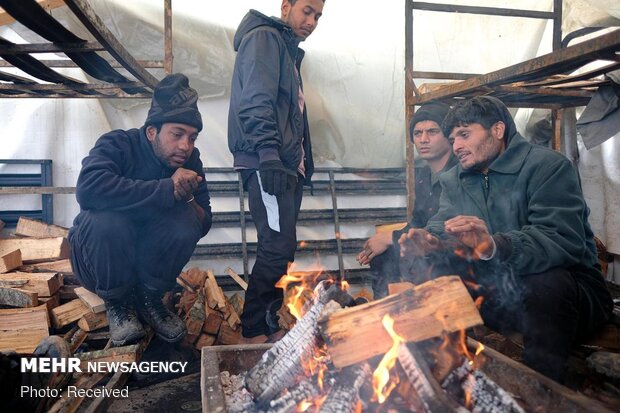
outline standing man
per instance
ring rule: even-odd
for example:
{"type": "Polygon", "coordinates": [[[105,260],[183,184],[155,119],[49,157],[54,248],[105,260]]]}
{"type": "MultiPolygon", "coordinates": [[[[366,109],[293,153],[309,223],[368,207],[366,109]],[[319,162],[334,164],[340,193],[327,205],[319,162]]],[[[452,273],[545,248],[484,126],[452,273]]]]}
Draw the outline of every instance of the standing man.
{"type": "MultiPolygon", "coordinates": [[[[388,293],[388,283],[401,281],[400,264],[408,265],[400,260],[400,249],[398,243],[398,239],[411,228],[421,228],[425,226],[429,218],[433,216],[438,210],[441,191],[439,176],[456,165],[458,161],[452,150],[451,144],[441,129],[441,125],[450,108],[447,104],[437,102],[430,102],[421,106],[414,114],[410,122],[409,135],[414,144],[422,162],[416,162],[415,173],[415,200],[412,221],[402,230],[379,232],[367,240],[362,251],[358,254],[357,259],[361,265],[370,265],[373,276],[373,294],[375,299],[383,297],[388,293]]],[[[409,273],[412,271],[425,272],[424,264],[404,270],[409,273]]],[[[410,274],[416,277],[415,281],[421,281],[426,274],[410,274]]]]}
{"type": "Polygon", "coordinates": [[[187,77],[181,74],[173,74],[165,77],[155,88],[150,109],[145,124],[140,129],[116,130],[103,135],[83,161],[77,184],[76,194],[81,210],[68,234],[72,249],[72,266],[84,287],[97,294],[105,301],[112,342],[116,347],[137,341],[146,334],[136,314],[136,310],[142,320],[151,325],[159,337],[171,343],[181,339],[186,331],[183,321],[162,304],[163,294],[174,286],[176,278],[192,254],[197,243],[210,229],[212,219],[209,195],[199,151],[193,146],[203,125],[197,106],[198,94],[189,85],[187,77]]]}
{"type": "Polygon", "coordinates": [[[246,342],[264,342],[273,332],[266,323],[266,313],[270,304],[282,298],[282,293],[274,284],[286,273],[288,263],[293,261],[297,243],[296,223],[301,203],[304,183],[309,184],[314,167],[300,69],[304,53],[297,45],[313,33],[322,14],[324,0],[283,0],[281,6],[281,18],[269,17],[251,9],[240,23],[234,38],[234,47],[237,52],[232,81],[228,128],[229,148],[233,155],[235,169],[240,171],[249,199],[250,211],[257,230],[258,242],[257,257],[251,273],[242,316],[242,334],[246,342]]]}
{"type": "Polygon", "coordinates": [[[399,240],[402,254],[416,256],[452,253],[450,246],[458,242],[461,256],[469,256],[472,264],[471,273],[460,276],[479,286],[471,294],[484,297],[480,312],[486,325],[498,331],[517,331],[523,334],[524,344],[523,359],[528,366],[558,381],[563,381],[570,349],[573,344],[592,335],[610,318],[613,305],[598,263],[592,232],[587,220],[589,211],[582,194],[579,178],[570,161],[555,151],[527,142],[517,131],[513,120],[505,105],[496,98],[483,96],[460,103],[450,111],[443,124],[444,132],[451,140],[460,164],[441,177],[442,193],[439,212],[432,217],[425,229],[412,229],[399,240]]]}

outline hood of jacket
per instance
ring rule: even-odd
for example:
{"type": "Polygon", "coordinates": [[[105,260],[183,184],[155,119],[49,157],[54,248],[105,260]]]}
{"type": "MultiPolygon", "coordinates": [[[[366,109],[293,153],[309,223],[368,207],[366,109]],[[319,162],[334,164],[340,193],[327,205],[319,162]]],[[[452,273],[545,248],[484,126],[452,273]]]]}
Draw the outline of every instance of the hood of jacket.
{"type": "Polygon", "coordinates": [[[244,36],[251,31],[262,26],[270,26],[280,31],[287,44],[290,44],[296,48],[299,44],[299,41],[294,34],[292,28],[279,18],[267,16],[256,10],[251,9],[244,17],[240,23],[234,36],[233,43],[234,50],[238,51],[239,48],[244,36]]]}

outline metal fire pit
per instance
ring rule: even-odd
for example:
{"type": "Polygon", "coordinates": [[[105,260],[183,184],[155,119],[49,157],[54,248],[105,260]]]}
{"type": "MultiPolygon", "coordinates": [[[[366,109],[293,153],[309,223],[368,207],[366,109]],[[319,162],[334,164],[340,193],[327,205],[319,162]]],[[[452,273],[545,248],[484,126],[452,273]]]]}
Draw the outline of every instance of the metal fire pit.
{"type": "MultiPolygon", "coordinates": [[[[482,353],[486,358],[481,370],[505,390],[513,394],[527,405],[527,411],[543,411],[549,413],[613,412],[599,402],[589,398],[555,382],[492,349],[486,347],[482,353]]],[[[219,375],[221,371],[227,371],[233,374],[238,374],[252,368],[258,361],[262,355],[273,344],[254,344],[250,345],[236,345],[203,347],[201,361],[201,388],[203,413],[227,413],[224,395],[219,375]]],[[[473,352],[479,344],[474,340],[468,339],[468,346],[473,352]]]]}

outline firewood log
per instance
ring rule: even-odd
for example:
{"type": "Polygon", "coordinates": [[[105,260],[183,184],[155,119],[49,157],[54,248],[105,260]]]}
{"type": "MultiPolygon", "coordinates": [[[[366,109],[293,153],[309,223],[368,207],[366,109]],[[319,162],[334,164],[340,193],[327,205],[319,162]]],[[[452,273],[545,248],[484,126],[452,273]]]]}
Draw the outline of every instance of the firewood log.
{"type": "Polygon", "coordinates": [[[359,399],[359,391],[363,384],[371,379],[371,371],[368,363],[361,363],[356,365],[350,366],[342,369],[337,381],[328,393],[327,397],[320,410],[320,413],[349,413],[355,411],[357,403],[359,399]]]}
{"type": "Polygon", "coordinates": [[[268,351],[264,353],[260,361],[250,370],[245,378],[245,385],[253,394],[258,405],[263,406],[276,397],[284,389],[291,387],[303,373],[302,361],[313,354],[318,338],[318,326],[317,321],[322,313],[327,314],[340,309],[340,305],[334,302],[330,302],[332,295],[336,294],[338,289],[335,285],[327,289],[317,288],[317,296],[314,303],[310,309],[296,324],[291,330],[268,351]]]}
{"type": "Polygon", "coordinates": [[[314,379],[308,379],[302,381],[281,397],[270,402],[267,413],[287,413],[295,410],[296,406],[301,402],[305,400],[311,399],[319,395],[320,390],[314,379]]]}

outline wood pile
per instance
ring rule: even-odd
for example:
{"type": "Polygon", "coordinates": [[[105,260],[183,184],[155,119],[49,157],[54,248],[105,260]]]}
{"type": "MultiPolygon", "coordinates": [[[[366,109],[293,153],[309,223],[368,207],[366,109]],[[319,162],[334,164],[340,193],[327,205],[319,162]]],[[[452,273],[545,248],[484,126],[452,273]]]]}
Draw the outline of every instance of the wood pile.
{"type": "MultiPolygon", "coordinates": [[[[179,274],[176,282],[184,288],[177,303],[178,314],[185,320],[188,333],[184,339],[185,344],[198,350],[206,346],[237,344],[241,337],[241,326],[240,316],[243,306],[243,298],[237,292],[229,299],[218,285],[212,270],[204,271],[195,267],[179,274]]],[[[226,272],[241,285],[242,289],[248,285],[230,268],[226,272]]]]}

